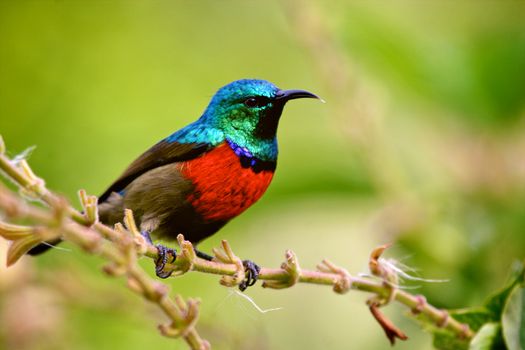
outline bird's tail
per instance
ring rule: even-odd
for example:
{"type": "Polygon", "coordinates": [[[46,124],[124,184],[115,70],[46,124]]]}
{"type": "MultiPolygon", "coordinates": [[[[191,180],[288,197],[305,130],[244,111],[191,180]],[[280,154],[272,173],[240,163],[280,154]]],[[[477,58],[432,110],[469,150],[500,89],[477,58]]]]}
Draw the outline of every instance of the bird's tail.
{"type": "Polygon", "coordinates": [[[52,248],[56,245],[63,241],[59,238],[57,238],[57,239],[49,241],[43,242],[32,248],[27,252],[27,254],[32,256],[37,255],[39,255],[47,251],[52,248]]]}

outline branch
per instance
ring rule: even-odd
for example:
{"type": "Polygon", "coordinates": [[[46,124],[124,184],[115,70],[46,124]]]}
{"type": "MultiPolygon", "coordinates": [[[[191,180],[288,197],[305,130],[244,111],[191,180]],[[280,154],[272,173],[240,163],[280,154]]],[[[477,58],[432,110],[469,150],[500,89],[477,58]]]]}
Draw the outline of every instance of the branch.
{"type": "Polygon", "coordinates": [[[48,206],[44,209],[29,204],[20,197],[16,196],[0,183],[0,207],[10,219],[29,219],[36,222],[39,226],[22,226],[0,222],[0,235],[12,242],[8,252],[7,265],[11,265],[26,252],[40,242],[61,236],[65,239],[83,248],[86,252],[100,256],[110,263],[103,269],[109,274],[115,276],[126,275],[129,288],[157,305],[171,319],[171,324],[159,326],[161,333],[167,336],[182,336],[191,349],[205,350],[210,348],[209,343],[201,338],[194,327],[198,316],[198,300],[191,299],[186,302],[178,295],[174,300],[169,298],[167,286],[149,277],[136,262],[139,255],[131,236],[124,230],[113,230],[97,223],[96,198],[92,196],[88,198],[82,190],[80,195],[85,214],[81,214],[73,208],[62,198],[50,192],[45,186],[44,181],[36,177],[25,160],[14,162],[6,157],[3,141],[0,136],[0,168],[20,189],[21,194],[29,198],[43,200],[48,206]],[[113,244],[103,239],[101,231],[112,234],[113,244]]]}
{"type": "MultiPolygon", "coordinates": [[[[126,210],[123,223],[111,228],[98,222],[97,201],[96,196],[89,196],[83,191],[79,191],[83,212],[76,210],[63,198],[46,189],[44,181],[35,175],[25,160],[12,161],[5,154],[5,148],[0,136],[0,169],[19,187],[22,197],[16,195],[0,184],[0,208],[10,220],[24,219],[33,222],[33,226],[22,226],[0,221],[0,235],[12,242],[8,252],[7,265],[13,264],[31,248],[42,242],[60,237],[81,247],[88,253],[100,256],[110,263],[103,269],[111,276],[127,276],[129,288],[157,305],[171,319],[171,324],[158,326],[164,336],[182,337],[192,349],[207,349],[211,346],[200,337],[195,328],[198,317],[199,301],[191,299],[185,303],[179,295],[173,299],[169,298],[167,286],[149,277],[135,261],[143,255],[156,261],[158,253],[157,248],[149,243],[140,235],[130,210],[126,210]],[[29,203],[21,197],[39,200],[45,204],[44,208],[29,203]]],[[[281,289],[290,287],[298,283],[306,283],[332,286],[335,293],[344,294],[351,289],[372,293],[372,297],[367,302],[373,315],[383,328],[392,344],[396,337],[403,340],[408,338],[377,310],[394,300],[406,306],[415,314],[422,314],[437,327],[442,328],[463,339],[470,339],[474,335],[467,325],[461,323],[449,316],[447,311],[438,309],[427,303],[424,297],[412,295],[398,288],[398,272],[380,256],[388,246],[382,246],[372,252],[369,263],[373,278],[364,278],[353,276],[345,269],[325,260],[314,270],[305,270],[300,267],[297,256],[290,249],[286,253],[286,259],[280,268],[261,268],[259,276],[265,288],[281,289]]],[[[172,276],[179,276],[189,271],[193,271],[221,275],[220,283],[226,286],[236,286],[244,280],[244,270],[242,262],[235,254],[227,242],[222,240],[222,249],[214,249],[214,261],[207,261],[196,256],[193,245],[180,234],[176,237],[181,250],[174,263],[166,264],[165,271],[173,271],[172,276]]]]}

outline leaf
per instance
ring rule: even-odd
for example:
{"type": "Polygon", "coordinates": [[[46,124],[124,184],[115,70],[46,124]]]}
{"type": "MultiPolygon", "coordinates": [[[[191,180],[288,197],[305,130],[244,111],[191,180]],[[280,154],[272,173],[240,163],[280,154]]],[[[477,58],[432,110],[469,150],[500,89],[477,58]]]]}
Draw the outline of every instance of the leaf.
{"type": "MultiPolygon", "coordinates": [[[[450,316],[462,323],[465,323],[469,325],[470,329],[477,331],[479,329],[485,324],[491,321],[491,313],[487,311],[485,307],[477,307],[479,308],[474,308],[450,311],[450,316]]],[[[440,329],[434,329],[434,335],[433,346],[438,349],[443,350],[465,350],[469,348],[469,342],[465,339],[460,339],[455,335],[447,331],[440,329]]]]}
{"type": "Polygon", "coordinates": [[[500,320],[502,315],[505,304],[510,294],[516,286],[523,283],[525,279],[525,267],[523,263],[517,263],[513,268],[511,275],[511,282],[502,290],[493,296],[486,302],[485,306],[490,313],[491,311],[494,321],[500,320]]]}
{"type": "Polygon", "coordinates": [[[480,329],[476,335],[472,340],[468,350],[492,350],[505,349],[501,333],[501,326],[499,323],[491,322],[492,323],[487,323],[480,329]]]}
{"type": "MultiPolygon", "coordinates": [[[[519,288],[525,278],[525,268],[522,262],[512,268],[510,281],[503,289],[491,296],[483,306],[458,310],[449,310],[450,315],[459,322],[468,324],[471,330],[478,332],[474,339],[476,339],[475,349],[505,349],[500,323],[509,299],[515,288],[519,288]],[[499,330],[498,336],[494,338],[489,339],[489,331],[494,330],[493,328],[483,328],[489,324],[496,325],[499,330]],[[488,346],[489,340],[495,342],[493,347],[478,347],[482,345],[488,346]],[[482,329],[484,334],[480,335],[482,329]]],[[[468,341],[460,339],[450,332],[435,327],[431,327],[434,336],[433,343],[434,347],[441,350],[455,350],[472,349],[475,340],[472,340],[469,348],[468,341]]],[[[516,326],[507,326],[509,332],[524,333],[525,325],[525,318],[523,309],[520,318],[520,322],[514,321],[507,321],[516,326]]],[[[522,348],[510,348],[513,350],[525,350],[523,345],[524,340],[520,339],[518,344],[520,344],[522,348]]],[[[522,294],[521,305],[521,309],[525,308],[525,303],[524,296],[522,294]]],[[[514,315],[509,314],[509,317],[518,317],[514,315]]],[[[512,308],[516,308],[515,304],[513,304],[512,308]]],[[[519,335],[523,338],[525,335],[519,335]]]]}
{"type": "Polygon", "coordinates": [[[472,308],[459,310],[454,310],[450,312],[450,315],[459,322],[468,324],[470,328],[475,331],[479,330],[483,325],[489,322],[493,322],[498,321],[498,318],[494,318],[492,313],[488,311],[486,307],[480,307],[476,308],[472,308]]]}
{"type": "Polygon", "coordinates": [[[507,300],[504,308],[502,317],[503,337],[506,345],[509,350],[525,350],[525,289],[523,285],[518,285],[512,290],[507,300]]]}
{"type": "Polygon", "coordinates": [[[460,339],[449,332],[439,331],[434,331],[433,338],[433,347],[440,350],[467,350],[469,345],[468,341],[460,339]]]}

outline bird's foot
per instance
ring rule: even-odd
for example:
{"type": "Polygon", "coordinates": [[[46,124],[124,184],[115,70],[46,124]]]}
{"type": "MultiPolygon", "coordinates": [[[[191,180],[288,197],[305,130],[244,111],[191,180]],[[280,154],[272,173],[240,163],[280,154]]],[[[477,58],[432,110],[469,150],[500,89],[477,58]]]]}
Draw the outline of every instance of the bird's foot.
{"type": "Polygon", "coordinates": [[[260,267],[252,261],[248,260],[243,260],[243,264],[245,272],[245,278],[239,285],[239,290],[244,291],[249,287],[254,285],[259,277],[260,267]]]}
{"type": "Polygon", "coordinates": [[[167,271],[169,272],[164,271],[165,266],[168,262],[168,255],[171,255],[172,257],[169,263],[173,263],[176,259],[176,249],[168,248],[162,245],[158,244],[156,247],[158,251],[158,257],[155,263],[155,270],[158,277],[163,279],[167,278],[171,275],[173,271],[167,271]]]}

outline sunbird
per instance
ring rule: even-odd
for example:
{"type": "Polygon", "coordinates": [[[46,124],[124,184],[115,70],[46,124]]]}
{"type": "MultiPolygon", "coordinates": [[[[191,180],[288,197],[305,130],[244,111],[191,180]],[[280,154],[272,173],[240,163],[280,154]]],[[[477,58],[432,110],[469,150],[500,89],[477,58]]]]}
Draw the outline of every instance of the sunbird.
{"type": "MultiPolygon", "coordinates": [[[[195,245],[219,230],[229,221],[243,212],[258,200],[264,193],[272,180],[277,163],[278,147],[276,133],[283,108],[288,101],[301,98],[320,98],[313,93],[303,90],[282,90],[266,80],[242,79],[233,82],[219,89],[199,119],[160,141],[137,158],[124,172],[98,199],[99,218],[103,224],[112,225],[122,220],[126,208],[131,209],[141,233],[151,243],[151,236],[166,240],[174,240],[179,233],[195,245]]],[[[172,273],[163,270],[171,254],[171,262],[176,259],[176,250],[157,244],[159,256],[155,263],[157,277],[166,278],[172,273]]],[[[239,286],[242,291],[255,283],[260,269],[256,264],[249,260],[243,260],[247,278],[239,286]]],[[[43,243],[28,252],[33,255],[46,251],[52,244],[43,243]]],[[[198,256],[211,261],[211,256],[195,249],[198,256]]]]}

